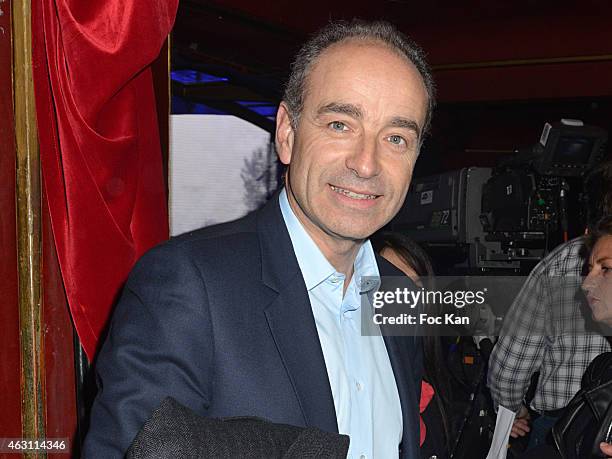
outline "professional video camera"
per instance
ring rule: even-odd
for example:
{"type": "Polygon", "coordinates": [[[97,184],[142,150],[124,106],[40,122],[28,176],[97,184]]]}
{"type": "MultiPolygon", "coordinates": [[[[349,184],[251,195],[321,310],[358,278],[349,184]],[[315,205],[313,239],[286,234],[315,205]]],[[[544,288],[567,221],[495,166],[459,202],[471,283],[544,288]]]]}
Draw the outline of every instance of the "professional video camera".
{"type": "Polygon", "coordinates": [[[532,148],[522,152],[498,165],[482,190],[482,210],[480,220],[488,241],[500,241],[505,252],[548,251],[551,240],[555,243],[567,240],[569,234],[568,215],[569,195],[572,190],[576,199],[576,191],[581,188],[581,177],[601,159],[608,135],[601,128],[585,126],[578,120],[562,120],[558,123],[545,124],[539,143],[532,148]]]}
{"type": "Polygon", "coordinates": [[[562,120],[557,123],[546,123],[539,142],[533,147],[516,153],[512,158],[505,160],[493,169],[472,167],[413,180],[404,206],[392,224],[392,229],[405,233],[424,246],[436,264],[438,274],[459,274],[505,270],[515,273],[526,273],[556,244],[581,231],[580,225],[570,228],[568,212],[572,203],[577,203],[583,175],[601,159],[607,140],[607,132],[599,128],[588,126],[577,120],[562,120]]]}

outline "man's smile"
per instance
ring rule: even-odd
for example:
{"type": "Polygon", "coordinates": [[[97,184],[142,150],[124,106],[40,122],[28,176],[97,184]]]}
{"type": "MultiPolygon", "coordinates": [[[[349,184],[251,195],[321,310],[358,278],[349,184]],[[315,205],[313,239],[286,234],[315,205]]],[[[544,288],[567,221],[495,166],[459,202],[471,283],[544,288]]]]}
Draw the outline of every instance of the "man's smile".
{"type": "Polygon", "coordinates": [[[374,200],[382,196],[377,194],[372,194],[364,192],[360,192],[336,186],[329,184],[330,188],[335,192],[343,195],[353,199],[362,200],[374,200]]]}

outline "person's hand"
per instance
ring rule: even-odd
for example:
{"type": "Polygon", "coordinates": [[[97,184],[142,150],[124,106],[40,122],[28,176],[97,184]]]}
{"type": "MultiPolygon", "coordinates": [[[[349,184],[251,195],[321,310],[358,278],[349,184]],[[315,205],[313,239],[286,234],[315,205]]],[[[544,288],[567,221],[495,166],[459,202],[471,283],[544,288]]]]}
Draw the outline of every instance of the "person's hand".
{"type": "Polygon", "coordinates": [[[512,438],[516,438],[525,436],[530,430],[529,424],[529,420],[525,418],[519,418],[514,421],[511,431],[510,435],[512,438]]]}
{"type": "Polygon", "coordinates": [[[602,452],[603,453],[610,459],[610,456],[612,456],[612,444],[603,442],[600,443],[600,448],[602,452]]]}
{"type": "Polygon", "coordinates": [[[510,436],[513,438],[524,437],[530,430],[529,424],[530,422],[530,416],[528,411],[525,406],[521,406],[521,408],[517,414],[514,421],[511,431],[510,436]]]}

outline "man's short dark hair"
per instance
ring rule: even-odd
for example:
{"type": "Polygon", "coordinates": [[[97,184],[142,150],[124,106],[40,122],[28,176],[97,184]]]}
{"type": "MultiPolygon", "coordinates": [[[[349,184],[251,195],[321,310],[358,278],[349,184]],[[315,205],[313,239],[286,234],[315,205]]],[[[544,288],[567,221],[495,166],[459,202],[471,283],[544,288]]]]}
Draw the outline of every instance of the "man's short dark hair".
{"type": "Polygon", "coordinates": [[[307,80],[313,65],[324,51],[333,44],[348,40],[357,40],[377,42],[382,44],[404,57],[416,67],[422,77],[428,96],[428,103],[425,121],[422,130],[423,134],[427,133],[431,121],[432,113],[435,103],[435,88],[430,70],[421,48],[401,32],[393,25],[385,21],[368,22],[355,19],[351,21],[337,21],[331,22],[314,34],[302,47],[296,56],[291,68],[291,72],[284,93],[283,100],[287,105],[292,124],[296,128],[304,103],[307,80]]]}
{"type": "Polygon", "coordinates": [[[585,197],[584,201],[586,208],[586,222],[590,232],[601,218],[607,216],[612,216],[612,160],[607,160],[592,169],[585,179],[584,190],[585,197]]]}

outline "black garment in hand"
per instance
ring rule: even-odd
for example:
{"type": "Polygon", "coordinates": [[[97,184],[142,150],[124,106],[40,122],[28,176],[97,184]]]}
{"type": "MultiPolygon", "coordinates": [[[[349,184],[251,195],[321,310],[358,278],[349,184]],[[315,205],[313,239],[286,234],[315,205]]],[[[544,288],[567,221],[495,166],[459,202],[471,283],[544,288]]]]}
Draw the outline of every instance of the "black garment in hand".
{"type": "Polygon", "coordinates": [[[193,459],[207,458],[224,459],[237,458],[296,459],[301,458],[342,459],[346,458],[349,445],[349,436],[325,432],[312,426],[307,428],[269,422],[256,417],[214,418],[201,417],[172,398],[168,396],[155,411],[139,432],[127,453],[127,459],[157,459],[174,458],[193,459]]]}

